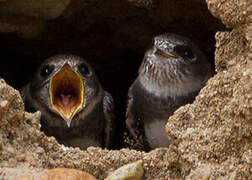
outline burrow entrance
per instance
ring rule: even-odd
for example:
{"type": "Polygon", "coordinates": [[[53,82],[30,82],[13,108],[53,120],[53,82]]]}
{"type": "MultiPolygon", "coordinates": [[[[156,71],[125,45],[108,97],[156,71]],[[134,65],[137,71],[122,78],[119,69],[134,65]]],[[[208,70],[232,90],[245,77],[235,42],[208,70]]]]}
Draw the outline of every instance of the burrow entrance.
{"type": "Polygon", "coordinates": [[[215,41],[214,36],[217,31],[225,29],[224,25],[210,14],[204,1],[156,1],[150,5],[131,3],[124,0],[112,0],[110,1],[97,1],[85,3],[81,1],[77,2],[71,2],[58,18],[47,20],[39,17],[32,17],[16,14],[3,14],[0,20],[18,27],[27,24],[27,32],[21,29],[5,32],[2,30],[0,34],[1,61],[0,62],[0,76],[6,80],[10,85],[18,89],[28,83],[35,71],[38,65],[46,58],[59,53],[71,53],[81,56],[93,65],[104,89],[111,93],[115,101],[117,120],[117,126],[116,139],[113,149],[118,149],[130,146],[124,142],[124,133],[127,132],[125,125],[125,113],[127,101],[127,95],[128,89],[136,77],[138,68],[142,60],[144,53],[152,39],[156,35],[168,32],[183,35],[193,40],[208,57],[210,62],[214,65],[214,49],[215,41]],[[32,35],[28,32],[33,28],[38,29],[38,32],[32,35]]]}

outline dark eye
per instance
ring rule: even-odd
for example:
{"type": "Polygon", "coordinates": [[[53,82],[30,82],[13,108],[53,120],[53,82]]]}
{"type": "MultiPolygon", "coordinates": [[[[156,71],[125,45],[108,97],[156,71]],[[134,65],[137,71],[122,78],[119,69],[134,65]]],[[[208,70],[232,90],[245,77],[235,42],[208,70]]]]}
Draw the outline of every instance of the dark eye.
{"type": "Polygon", "coordinates": [[[194,56],[193,52],[189,49],[185,49],[184,52],[184,56],[190,59],[193,59],[194,57],[194,56]]]}
{"type": "Polygon", "coordinates": [[[83,63],[78,66],[78,71],[84,76],[89,74],[89,69],[86,64],[83,63]]]}
{"type": "Polygon", "coordinates": [[[179,53],[177,54],[184,58],[190,59],[190,60],[194,59],[194,55],[192,51],[189,47],[183,46],[177,46],[173,49],[175,49],[176,53],[179,53]]]}
{"type": "Polygon", "coordinates": [[[49,76],[52,72],[54,68],[53,67],[48,65],[44,65],[41,69],[40,71],[40,75],[43,77],[45,77],[49,76]]]}

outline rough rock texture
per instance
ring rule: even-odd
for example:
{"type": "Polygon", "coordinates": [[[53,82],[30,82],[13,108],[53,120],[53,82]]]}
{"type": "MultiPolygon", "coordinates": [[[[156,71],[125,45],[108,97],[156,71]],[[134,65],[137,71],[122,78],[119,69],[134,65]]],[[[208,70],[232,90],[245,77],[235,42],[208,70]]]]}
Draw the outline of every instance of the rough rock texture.
{"type": "MultiPolygon", "coordinates": [[[[38,0],[14,0],[1,2],[0,11],[1,21],[8,21],[11,26],[16,28],[11,32],[19,36],[23,33],[22,28],[24,23],[30,28],[25,37],[34,37],[27,45],[26,43],[24,48],[30,47],[31,53],[39,53],[39,55],[44,57],[56,52],[60,49],[71,50],[76,49],[77,52],[84,55],[104,55],[109,56],[112,52],[111,48],[120,49],[130,48],[142,53],[146,48],[151,39],[155,34],[167,32],[174,32],[182,34],[194,39],[198,43],[207,51],[211,51],[213,42],[211,38],[206,38],[207,35],[213,37],[215,30],[223,27],[218,21],[211,16],[204,1],[193,0],[187,1],[168,1],[136,0],[88,1],[82,0],[78,1],[68,0],[48,0],[44,1],[38,0]],[[31,47],[35,44],[44,50],[37,51],[31,47]],[[31,29],[40,29],[36,37],[31,29]],[[38,25],[35,21],[42,21],[45,26],[38,25]],[[82,53],[81,49],[89,52],[82,53]],[[13,17],[16,21],[9,21],[13,17]],[[58,43],[58,47],[51,48],[58,43]],[[205,18],[198,19],[199,15],[205,18]],[[47,43],[47,46],[43,46],[42,43],[47,43]],[[66,40],[68,40],[68,44],[65,44],[66,40]],[[88,40],[88,44],[84,43],[88,40]],[[33,24],[33,27],[28,25],[33,24]]],[[[0,32],[5,33],[10,33],[12,28],[7,29],[0,27],[0,32]]],[[[14,46],[15,50],[20,53],[20,49],[14,46]]]]}
{"type": "Polygon", "coordinates": [[[216,37],[216,41],[215,62],[216,67],[215,65],[216,72],[220,72],[224,70],[226,70],[233,66],[242,61],[245,61],[244,56],[246,54],[252,50],[249,48],[250,44],[249,45],[248,41],[242,32],[238,29],[235,29],[230,32],[217,32],[215,36],[216,37]]]}
{"type": "MultiPolygon", "coordinates": [[[[167,135],[172,139],[173,145],[178,146],[178,151],[182,153],[182,157],[193,164],[195,168],[191,172],[187,179],[214,179],[218,178],[229,179],[252,179],[252,80],[252,44],[251,37],[252,29],[250,24],[246,25],[242,24],[239,28],[234,29],[230,32],[220,32],[216,33],[216,42],[215,61],[217,74],[209,80],[206,86],[200,92],[193,104],[187,105],[177,110],[169,120],[166,126],[167,135]]],[[[226,6],[227,10],[219,9],[217,13],[221,14],[222,20],[229,25],[234,22],[239,14],[232,19],[233,15],[220,13],[228,11],[229,6],[226,6]]],[[[240,12],[238,7],[237,11],[240,12]]],[[[230,4],[234,5],[229,1],[230,4]]]]}
{"type": "MultiPolygon", "coordinates": [[[[217,32],[215,36],[216,40],[215,63],[216,74],[201,91],[194,102],[178,109],[169,120],[166,127],[167,134],[171,140],[171,146],[167,148],[162,148],[147,152],[125,149],[109,151],[105,149],[89,147],[86,151],[82,151],[77,148],[69,148],[58,144],[53,137],[46,137],[39,129],[40,112],[32,114],[24,111],[24,106],[18,92],[0,79],[0,179],[9,179],[22,172],[37,173],[48,169],[62,167],[86,171],[99,179],[103,179],[116,169],[124,165],[141,160],[144,171],[143,179],[252,179],[252,48],[251,1],[247,0],[207,0],[208,6],[212,14],[218,18],[228,27],[235,28],[229,31],[217,32]]],[[[11,17],[9,11],[3,11],[0,20],[0,30],[1,48],[4,54],[6,49],[12,50],[10,54],[17,54],[16,64],[24,64],[30,68],[31,62],[18,56],[21,51],[33,57],[39,56],[43,57],[56,52],[60,49],[67,50],[76,49],[86,55],[97,57],[107,57],[113,65],[106,65],[106,59],[100,65],[105,74],[108,72],[107,67],[117,73],[124,74],[127,80],[132,73],[125,65],[122,69],[113,68],[124,65],[122,61],[118,62],[118,56],[110,57],[111,52],[124,54],[119,49],[132,49],[141,53],[149,39],[156,33],[165,32],[180,32],[185,35],[185,29],[191,28],[189,36],[193,36],[201,42],[203,49],[212,49],[211,33],[220,27],[217,20],[211,19],[206,12],[203,1],[193,0],[191,4],[184,1],[166,1],[134,0],[122,1],[72,1],[54,14],[49,17],[41,17],[34,15],[32,9],[28,10],[27,16],[23,17],[24,11],[18,11],[20,17],[11,17]],[[9,33],[15,33],[31,40],[15,38],[9,33]],[[86,7],[90,11],[83,11],[86,7]],[[54,20],[47,21],[50,17],[54,20]]],[[[12,67],[1,65],[2,69],[15,72],[12,78],[16,77],[18,72],[25,72],[20,66],[12,67]]],[[[136,66],[136,61],[133,57],[133,65],[136,66]]],[[[116,74],[109,74],[112,78],[116,74]]],[[[123,78],[121,77],[119,82],[123,82],[123,78]]],[[[3,1],[0,5],[9,1],[3,1]]]]}
{"type": "Polygon", "coordinates": [[[0,9],[0,15],[19,16],[24,16],[33,17],[38,19],[42,19],[49,20],[54,19],[61,15],[63,11],[67,8],[70,2],[70,0],[21,0],[23,1],[15,0],[8,1],[10,0],[6,1],[6,2],[1,4],[0,9]]]}
{"type": "Polygon", "coordinates": [[[68,6],[71,0],[53,0],[55,1],[49,0],[21,0],[23,1],[16,0],[12,0],[1,3],[0,8],[0,33],[9,33],[16,34],[20,37],[27,39],[35,38],[37,36],[44,30],[46,24],[46,20],[51,20],[56,18],[60,16],[68,6]]]}
{"type": "Polygon", "coordinates": [[[247,24],[252,23],[252,1],[250,0],[243,0],[239,1],[235,0],[206,0],[209,9],[213,15],[222,20],[223,24],[224,24],[228,27],[236,28],[242,25],[243,24],[247,24]]]}
{"type": "Polygon", "coordinates": [[[173,143],[177,146],[183,157],[193,164],[196,168],[189,177],[196,179],[201,177],[214,179],[224,177],[228,179],[252,178],[252,120],[252,84],[251,80],[252,74],[252,61],[248,57],[243,64],[239,64],[225,71],[219,73],[209,81],[207,86],[203,89],[192,105],[187,105],[179,109],[168,121],[166,128],[168,136],[174,139],[173,143]]]}
{"type": "Polygon", "coordinates": [[[21,37],[27,39],[35,37],[42,31],[45,25],[44,21],[33,19],[26,20],[28,19],[21,17],[9,17],[4,18],[0,17],[0,33],[4,33],[9,34],[7,33],[12,33],[16,34],[21,37]]]}
{"type": "Polygon", "coordinates": [[[139,160],[143,160],[144,175],[145,179],[152,179],[156,178],[161,179],[165,177],[176,178],[181,178],[186,176],[189,172],[189,163],[183,160],[176,148],[172,146],[168,149],[160,149],[147,153],[127,149],[123,149],[119,151],[102,150],[101,148],[97,148],[89,147],[86,151],[82,151],[78,148],[71,148],[58,144],[54,138],[45,136],[39,129],[39,120],[40,114],[39,112],[32,114],[24,112],[24,106],[19,93],[4,82],[4,80],[0,80],[0,103],[4,101],[3,105],[6,105],[6,101],[9,101],[9,106],[1,109],[0,114],[0,168],[0,179],[8,179],[9,176],[17,173],[18,169],[8,169],[11,168],[18,168],[25,169],[29,168],[36,169],[47,169],[61,167],[83,170],[93,175],[99,179],[104,179],[109,173],[125,164],[139,160]]]}

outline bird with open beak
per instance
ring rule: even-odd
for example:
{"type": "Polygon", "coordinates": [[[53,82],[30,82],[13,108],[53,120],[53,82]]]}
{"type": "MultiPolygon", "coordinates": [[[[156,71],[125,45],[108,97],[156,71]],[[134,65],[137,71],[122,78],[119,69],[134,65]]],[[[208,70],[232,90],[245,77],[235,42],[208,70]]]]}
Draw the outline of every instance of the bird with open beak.
{"type": "Polygon", "coordinates": [[[147,142],[150,148],[165,147],[169,147],[169,141],[165,133],[165,126],[170,116],[181,106],[192,102],[197,94],[207,81],[213,74],[211,66],[206,57],[192,41],[185,37],[169,33],[157,36],[154,38],[150,48],[146,52],[141,65],[139,69],[138,76],[131,86],[128,93],[128,103],[126,117],[126,124],[131,134],[134,138],[139,143],[139,137],[145,137],[140,143],[147,142]],[[144,136],[138,133],[143,132],[144,136]]]}
{"type": "Polygon", "coordinates": [[[93,69],[83,58],[72,55],[57,55],[47,59],[39,68],[30,83],[21,90],[21,93],[25,103],[26,110],[31,111],[41,111],[41,129],[46,135],[55,137],[58,141],[58,142],[68,146],[78,147],[82,149],[85,149],[90,146],[109,147],[112,143],[113,139],[114,123],[114,104],[111,95],[102,88],[93,69]]]}

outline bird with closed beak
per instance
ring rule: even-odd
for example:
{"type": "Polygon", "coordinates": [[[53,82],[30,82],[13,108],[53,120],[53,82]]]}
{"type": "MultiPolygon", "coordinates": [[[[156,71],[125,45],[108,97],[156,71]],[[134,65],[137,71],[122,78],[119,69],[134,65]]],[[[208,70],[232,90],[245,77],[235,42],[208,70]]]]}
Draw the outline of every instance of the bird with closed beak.
{"type": "Polygon", "coordinates": [[[81,57],[73,55],[57,55],[47,59],[38,69],[31,82],[26,85],[21,91],[22,96],[24,101],[26,110],[34,112],[35,111],[41,111],[41,129],[46,135],[55,137],[59,143],[69,146],[78,147],[82,149],[85,149],[90,146],[108,147],[113,143],[114,121],[114,105],[112,97],[108,92],[104,91],[92,67],[81,57]]]}
{"type": "Polygon", "coordinates": [[[166,33],[168,34],[159,35],[154,38],[150,48],[146,52],[138,72],[138,76],[131,86],[128,93],[128,103],[126,115],[126,124],[130,133],[136,141],[139,141],[139,132],[143,132],[145,138],[144,138],[151,149],[159,147],[168,147],[170,143],[168,138],[165,133],[165,126],[169,118],[174,112],[178,108],[188,103],[192,103],[201,88],[205,85],[207,81],[213,74],[211,66],[206,57],[192,41],[185,37],[174,34],[166,33]],[[143,131],[137,131],[140,127],[143,131]]]}

